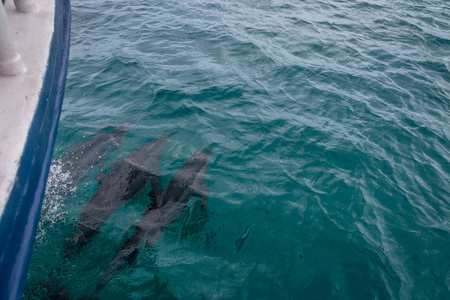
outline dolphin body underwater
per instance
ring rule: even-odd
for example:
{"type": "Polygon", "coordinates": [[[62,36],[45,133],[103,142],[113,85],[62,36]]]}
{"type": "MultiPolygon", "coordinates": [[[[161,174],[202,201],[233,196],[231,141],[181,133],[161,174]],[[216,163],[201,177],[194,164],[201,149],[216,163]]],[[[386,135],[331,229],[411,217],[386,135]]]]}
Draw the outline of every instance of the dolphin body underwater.
{"type": "Polygon", "coordinates": [[[212,146],[204,153],[204,146],[192,155],[176,173],[166,189],[155,196],[149,194],[150,198],[155,202],[149,206],[141,218],[137,223],[133,234],[119,249],[114,258],[105,271],[96,289],[95,295],[106,285],[115,274],[126,266],[134,262],[139,252],[145,243],[150,246],[153,246],[166,228],[181,214],[188,205],[189,201],[192,197],[199,197],[202,201],[202,210],[205,210],[209,193],[209,189],[205,181],[206,173],[209,157],[213,148],[212,146]]]}
{"type": "Polygon", "coordinates": [[[80,218],[77,225],[79,232],[74,234],[66,244],[65,255],[66,258],[71,257],[75,251],[83,246],[97,233],[99,229],[109,217],[113,213],[129,200],[141,190],[151,184],[152,188],[151,194],[155,194],[160,191],[159,176],[160,174],[159,161],[169,136],[164,136],[159,139],[145,145],[125,158],[118,159],[113,165],[112,170],[108,173],[102,173],[96,177],[100,185],[96,193],[82,209],[80,218]]]}
{"type": "Polygon", "coordinates": [[[123,138],[128,131],[128,127],[135,122],[133,121],[113,126],[106,126],[105,128],[111,127],[115,128],[113,132],[102,132],[95,135],[87,141],[79,143],[72,148],[68,154],[61,159],[61,164],[62,172],[70,175],[70,179],[75,182],[82,178],[86,171],[90,168],[95,167],[102,168],[106,160],[107,154],[109,150],[119,148],[123,138]]]}

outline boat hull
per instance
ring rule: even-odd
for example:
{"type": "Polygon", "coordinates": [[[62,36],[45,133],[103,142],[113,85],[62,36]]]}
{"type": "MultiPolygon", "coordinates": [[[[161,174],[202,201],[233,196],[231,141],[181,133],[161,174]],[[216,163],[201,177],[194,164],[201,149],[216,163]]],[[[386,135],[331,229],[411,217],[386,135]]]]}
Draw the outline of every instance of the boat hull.
{"type": "Polygon", "coordinates": [[[18,169],[17,175],[0,221],[0,299],[20,299],[24,284],[27,269],[38,223],[54,146],[64,93],[68,64],[70,40],[70,30],[71,16],[69,0],[55,0],[54,30],[50,46],[50,53],[39,99],[18,169]]]}

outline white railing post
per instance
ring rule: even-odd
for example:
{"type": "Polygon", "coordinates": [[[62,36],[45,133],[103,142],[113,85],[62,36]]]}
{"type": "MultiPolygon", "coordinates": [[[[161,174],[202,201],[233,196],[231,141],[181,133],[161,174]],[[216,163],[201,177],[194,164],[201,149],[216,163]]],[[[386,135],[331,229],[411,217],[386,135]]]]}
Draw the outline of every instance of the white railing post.
{"type": "Polygon", "coordinates": [[[37,6],[35,2],[35,0],[14,0],[14,3],[18,11],[24,13],[28,13],[37,11],[37,6]]]}
{"type": "Polygon", "coordinates": [[[19,54],[16,49],[11,29],[7,15],[3,4],[0,3],[0,74],[5,75],[14,75],[19,74],[25,71],[25,67],[19,54]]]}

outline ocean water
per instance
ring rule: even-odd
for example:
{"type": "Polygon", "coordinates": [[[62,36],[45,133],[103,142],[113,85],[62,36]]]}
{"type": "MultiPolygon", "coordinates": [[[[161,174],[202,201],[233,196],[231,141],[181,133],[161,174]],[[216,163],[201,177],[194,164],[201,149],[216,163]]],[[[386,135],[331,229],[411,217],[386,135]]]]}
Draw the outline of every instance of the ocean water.
{"type": "Polygon", "coordinates": [[[149,203],[146,188],[111,216],[95,237],[71,259],[64,259],[64,248],[75,227],[82,207],[98,189],[95,166],[82,180],[73,183],[57,162],[77,143],[85,141],[104,126],[133,121],[119,149],[107,153],[106,172],[114,161],[166,133],[171,135],[160,162],[162,184],[165,188],[185,160],[204,144],[213,145],[206,180],[211,192],[206,210],[200,211],[198,201],[192,204],[165,231],[154,247],[143,247],[135,262],[117,273],[97,296],[103,299],[450,299],[450,4],[447,0],[407,1],[274,0],[270,1],[230,0],[72,1],[72,35],[69,73],[50,177],[24,292],[24,299],[47,299],[55,289],[75,299],[92,296],[102,274],[149,203]]]}

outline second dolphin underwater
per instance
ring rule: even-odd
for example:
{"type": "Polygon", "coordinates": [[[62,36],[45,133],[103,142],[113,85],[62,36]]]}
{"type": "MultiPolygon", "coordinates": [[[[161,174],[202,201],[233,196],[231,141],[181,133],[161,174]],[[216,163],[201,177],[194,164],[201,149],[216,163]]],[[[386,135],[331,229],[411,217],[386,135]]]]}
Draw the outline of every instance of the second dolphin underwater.
{"type": "Polygon", "coordinates": [[[95,178],[100,184],[94,197],[86,203],[81,212],[81,216],[77,226],[80,232],[72,237],[66,245],[65,257],[70,257],[74,251],[86,244],[88,239],[95,235],[103,224],[109,217],[113,213],[129,200],[141,190],[151,184],[153,191],[159,191],[159,175],[160,177],[159,161],[169,136],[164,136],[159,139],[145,145],[125,158],[121,158],[114,162],[112,170],[108,173],[102,173],[95,178]]]}
{"type": "Polygon", "coordinates": [[[114,258],[105,271],[97,287],[95,295],[101,290],[117,272],[135,260],[139,252],[145,243],[151,246],[156,242],[163,232],[184,210],[193,196],[202,199],[202,210],[205,209],[209,193],[209,189],[205,181],[207,166],[213,147],[209,147],[205,152],[205,145],[195,152],[176,173],[166,189],[161,189],[159,179],[159,161],[169,136],[164,136],[159,139],[145,145],[125,158],[118,159],[109,173],[101,174],[96,178],[100,185],[95,195],[82,209],[80,219],[77,226],[79,232],[74,234],[67,243],[65,253],[66,258],[72,256],[75,250],[85,245],[92,236],[96,234],[108,217],[141,190],[147,186],[151,185],[152,189],[149,195],[151,201],[142,217],[136,224],[132,235],[118,250],[114,258]]]}
{"type": "Polygon", "coordinates": [[[133,263],[145,242],[150,247],[154,245],[163,232],[184,210],[188,206],[189,200],[193,197],[199,197],[202,201],[202,210],[205,210],[209,193],[209,188],[205,182],[206,172],[210,155],[214,147],[210,147],[206,152],[203,152],[204,146],[192,155],[176,173],[167,188],[156,196],[156,205],[149,206],[142,217],[137,223],[133,234],[118,251],[104,273],[97,287],[96,293],[104,287],[114,274],[127,265],[133,263]]]}

